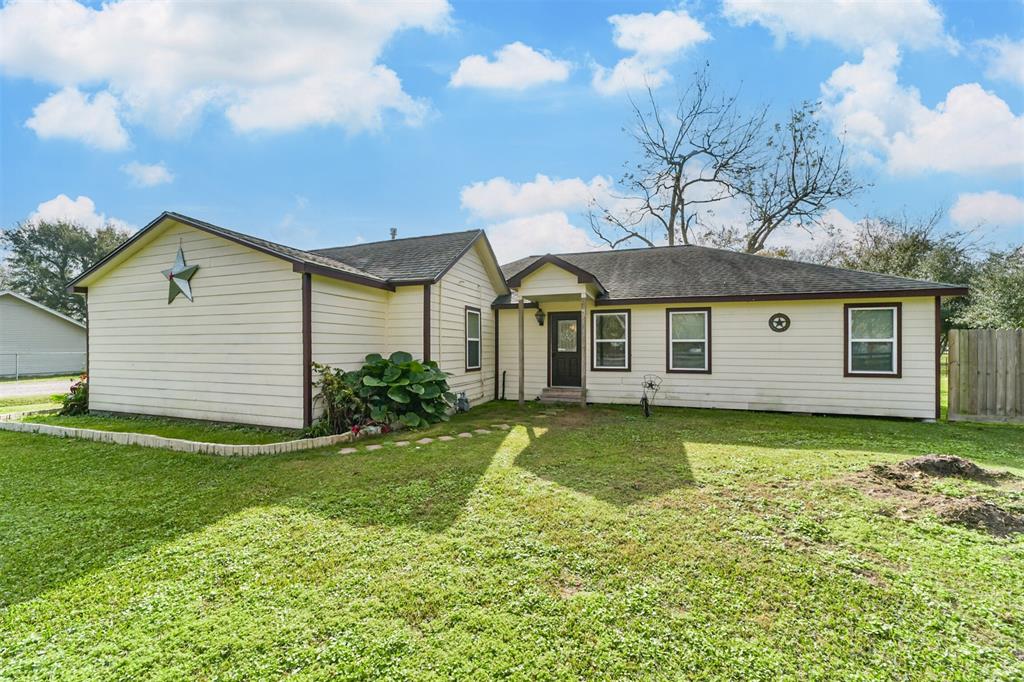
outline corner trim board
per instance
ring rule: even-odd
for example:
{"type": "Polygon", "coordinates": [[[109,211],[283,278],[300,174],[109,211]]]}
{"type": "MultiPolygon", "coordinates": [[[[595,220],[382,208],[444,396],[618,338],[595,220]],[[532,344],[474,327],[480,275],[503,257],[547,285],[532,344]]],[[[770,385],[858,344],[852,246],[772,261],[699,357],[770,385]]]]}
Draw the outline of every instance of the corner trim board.
{"type": "Polygon", "coordinates": [[[430,361],[431,357],[431,285],[426,283],[423,287],[423,358],[424,362],[430,361]]]}
{"type": "Polygon", "coordinates": [[[302,347],[303,369],[302,377],[303,385],[303,422],[305,427],[312,426],[312,322],[311,307],[312,299],[311,274],[307,272],[302,274],[302,347]]]}

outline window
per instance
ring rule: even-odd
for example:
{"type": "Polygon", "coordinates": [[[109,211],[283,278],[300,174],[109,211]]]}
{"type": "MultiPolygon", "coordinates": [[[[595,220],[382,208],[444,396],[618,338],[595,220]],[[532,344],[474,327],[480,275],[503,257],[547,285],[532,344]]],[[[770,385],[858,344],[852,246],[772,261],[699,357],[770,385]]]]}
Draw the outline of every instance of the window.
{"type": "Polygon", "coordinates": [[[593,312],[593,355],[592,370],[615,370],[628,371],[630,367],[629,356],[629,312],[625,311],[593,312]]]}
{"type": "Polygon", "coordinates": [[[467,307],[465,315],[466,353],[465,370],[479,370],[481,366],[481,314],[479,309],[467,307]]]}
{"type": "Polygon", "coordinates": [[[557,319],[557,351],[575,353],[578,349],[577,326],[577,320],[573,319],[557,319]]]}
{"type": "Polygon", "coordinates": [[[846,376],[881,376],[898,377],[900,373],[900,304],[846,304],[845,335],[846,376]]]}
{"type": "Polygon", "coordinates": [[[710,308],[693,308],[691,309],[668,309],[667,314],[668,347],[667,352],[667,372],[711,373],[710,345],[711,313],[710,308]]]}

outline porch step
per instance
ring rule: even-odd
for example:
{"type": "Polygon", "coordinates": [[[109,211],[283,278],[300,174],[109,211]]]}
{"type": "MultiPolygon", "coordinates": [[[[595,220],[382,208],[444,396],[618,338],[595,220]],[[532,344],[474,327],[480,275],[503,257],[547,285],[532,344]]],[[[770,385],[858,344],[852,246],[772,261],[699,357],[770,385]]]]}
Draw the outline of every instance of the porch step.
{"type": "Polygon", "coordinates": [[[540,402],[545,403],[577,403],[581,402],[583,395],[582,389],[577,387],[549,387],[542,390],[540,398],[540,402]]]}

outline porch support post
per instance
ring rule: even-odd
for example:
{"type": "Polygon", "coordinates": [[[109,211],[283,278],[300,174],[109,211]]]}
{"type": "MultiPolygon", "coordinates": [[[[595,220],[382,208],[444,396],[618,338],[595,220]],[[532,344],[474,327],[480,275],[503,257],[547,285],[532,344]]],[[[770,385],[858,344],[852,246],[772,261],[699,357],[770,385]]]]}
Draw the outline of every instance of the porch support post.
{"type": "Polygon", "coordinates": [[[580,328],[581,350],[581,380],[580,403],[581,407],[586,407],[587,401],[587,370],[589,359],[589,346],[587,333],[589,326],[587,316],[587,296],[585,292],[581,297],[581,321],[580,328]]]}
{"type": "Polygon", "coordinates": [[[525,358],[524,343],[525,330],[524,315],[524,301],[520,292],[518,299],[518,403],[521,407],[525,405],[525,371],[524,362],[525,358]]]}

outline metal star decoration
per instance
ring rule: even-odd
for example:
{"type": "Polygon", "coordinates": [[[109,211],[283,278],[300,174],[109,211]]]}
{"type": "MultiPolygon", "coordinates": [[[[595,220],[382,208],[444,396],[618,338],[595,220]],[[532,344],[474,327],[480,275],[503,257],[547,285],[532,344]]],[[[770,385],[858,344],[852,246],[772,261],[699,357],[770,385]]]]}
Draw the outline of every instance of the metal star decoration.
{"type": "Polygon", "coordinates": [[[183,294],[191,303],[193,299],[189,281],[199,268],[198,265],[187,266],[182,248],[180,246],[174,264],[170,269],[162,271],[162,275],[169,281],[168,305],[172,302],[179,293],[183,294]]]}

